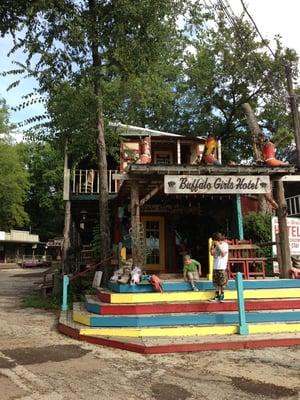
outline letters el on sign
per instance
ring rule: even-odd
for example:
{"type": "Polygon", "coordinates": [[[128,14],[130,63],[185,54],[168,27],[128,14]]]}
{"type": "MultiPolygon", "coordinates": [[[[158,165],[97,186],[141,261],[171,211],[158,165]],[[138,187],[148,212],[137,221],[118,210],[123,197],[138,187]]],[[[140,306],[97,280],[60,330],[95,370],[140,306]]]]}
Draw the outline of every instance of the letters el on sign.
{"type": "Polygon", "coordinates": [[[270,186],[270,180],[269,176],[258,175],[248,176],[221,176],[189,175],[165,175],[164,180],[164,192],[167,194],[248,194],[269,193],[271,189],[270,186]]]}

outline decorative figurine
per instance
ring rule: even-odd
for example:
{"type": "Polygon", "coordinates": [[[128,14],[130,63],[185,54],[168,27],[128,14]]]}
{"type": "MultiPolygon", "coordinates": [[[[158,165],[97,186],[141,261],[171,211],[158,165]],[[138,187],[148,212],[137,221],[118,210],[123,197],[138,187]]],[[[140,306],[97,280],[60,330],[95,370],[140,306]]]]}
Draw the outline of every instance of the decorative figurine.
{"type": "Polygon", "coordinates": [[[138,164],[146,164],[151,163],[151,138],[149,137],[145,137],[142,141],[141,150],[141,154],[139,158],[136,162],[138,164]]]}
{"type": "Polygon", "coordinates": [[[263,149],[263,156],[265,164],[272,167],[283,166],[285,166],[289,164],[289,163],[278,160],[275,157],[276,153],[276,149],[275,145],[271,141],[267,139],[264,144],[263,149]]]}
{"type": "Polygon", "coordinates": [[[202,163],[208,165],[221,165],[220,161],[217,159],[216,154],[217,145],[217,141],[213,135],[209,134],[206,140],[205,146],[202,159],[202,163]]]}

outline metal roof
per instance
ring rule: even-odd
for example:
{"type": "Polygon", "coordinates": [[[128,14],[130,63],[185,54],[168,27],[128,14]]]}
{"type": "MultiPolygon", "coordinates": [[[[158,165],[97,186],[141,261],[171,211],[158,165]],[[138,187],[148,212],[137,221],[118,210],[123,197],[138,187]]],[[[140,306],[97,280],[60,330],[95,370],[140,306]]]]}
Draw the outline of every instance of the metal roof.
{"type": "Polygon", "coordinates": [[[146,136],[159,137],[163,137],[161,136],[168,137],[181,138],[185,139],[187,138],[191,139],[193,138],[206,140],[206,137],[200,136],[187,136],[166,132],[145,128],[129,125],[127,125],[119,123],[110,123],[109,126],[112,127],[116,128],[121,131],[120,135],[124,137],[146,136]]]}

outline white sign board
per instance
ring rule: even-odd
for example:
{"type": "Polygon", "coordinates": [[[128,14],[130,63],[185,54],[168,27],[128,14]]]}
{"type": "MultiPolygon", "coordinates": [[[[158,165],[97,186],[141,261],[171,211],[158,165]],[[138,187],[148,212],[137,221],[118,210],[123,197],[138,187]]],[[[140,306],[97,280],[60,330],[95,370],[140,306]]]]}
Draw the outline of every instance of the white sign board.
{"type": "Polygon", "coordinates": [[[5,232],[4,231],[0,231],[0,240],[5,240],[5,232]]]}
{"type": "Polygon", "coordinates": [[[164,175],[164,192],[167,194],[248,194],[269,193],[271,190],[269,176],[216,176],[208,175],[210,176],[202,175],[164,175]]]}
{"type": "MultiPolygon", "coordinates": [[[[288,217],[287,220],[288,229],[288,233],[290,248],[291,255],[300,255],[300,218],[294,218],[288,217]]],[[[272,217],[272,241],[275,242],[276,240],[276,236],[279,232],[278,219],[277,217],[272,217]]],[[[273,266],[274,273],[279,273],[278,263],[274,261],[273,266]]],[[[273,257],[277,257],[277,248],[275,244],[272,248],[273,252],[273,257]]]]}
{"type": "Polygon", "coordinates": [[[96,271],[94,277],[92,285],[92,287],[96,289],[100,287],[102,277],[103,273],[102,271],[96,271]]]}

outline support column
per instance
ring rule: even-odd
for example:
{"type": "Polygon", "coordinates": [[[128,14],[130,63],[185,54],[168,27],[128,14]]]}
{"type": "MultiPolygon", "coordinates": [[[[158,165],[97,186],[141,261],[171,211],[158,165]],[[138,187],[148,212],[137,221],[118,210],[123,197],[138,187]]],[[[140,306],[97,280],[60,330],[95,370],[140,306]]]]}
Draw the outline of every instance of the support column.
{"type": "Polygon", "coordinates": [[[285,198],[284,193],[284,189],[283,182],[279,180],[274,182],[275,195],[275,199],[278,205],[277,212],[278,221],[279,229],[279,239],[280,253],[281,255],[278,261],[281,262],[281,266],[279,263],[279,270],[281,278],[289,278],[289,272],[291,268],[291,258],[289,242],[288,233],[287,220],[286,215],[287,217],[287,210],[285,198]]]}
{"type": "Polygon", "coordinates": [[[179,138],[177,141],[177,164],[181,164],[181,143],[179,138]]]}
{"type": "Polygon", "coordinates": [[[140,212],[139,193],[139,189],[137,181],[131,181],[131,217],[132,239],[132,249],[133,267],[139,266],[140,260],[140,245],[141,247],[140,239],[141,241],[140,234],[140,212]]]}
{"type": "Polygon", "coordinates": [[[235,205],[236,217],[237,235],[239,240],[243,240],[244,238],[243,220],[241,204],[241,199],[239,194],[238,193],[235,197],[235,205]]]}

